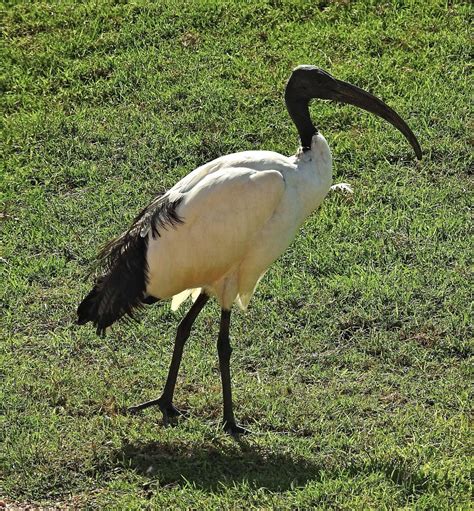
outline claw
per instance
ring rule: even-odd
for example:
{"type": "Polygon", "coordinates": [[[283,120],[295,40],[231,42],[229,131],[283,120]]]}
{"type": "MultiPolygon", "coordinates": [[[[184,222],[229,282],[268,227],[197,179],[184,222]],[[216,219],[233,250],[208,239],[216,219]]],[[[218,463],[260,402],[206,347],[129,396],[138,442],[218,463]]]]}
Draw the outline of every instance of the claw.
{"type": "Polygon", "coordinates": [[[176,417],[186,416],[186,414],[180,410],[175,407],[171,402],[170,404],[166,405],[161,405],[159,406],[161,411],[163,415],[163,424],[167,427],[170,423],[170,419],[172,420],[178,418],[176,417]]]}
{"type": "Polygon", "coordinates": [[[226,422],[225,420],[223,427],[225,432],[236,438],[240,437],[240,435],[246,435],[251,434],[251,431],[238,425],[234,422],[226,422]]]}

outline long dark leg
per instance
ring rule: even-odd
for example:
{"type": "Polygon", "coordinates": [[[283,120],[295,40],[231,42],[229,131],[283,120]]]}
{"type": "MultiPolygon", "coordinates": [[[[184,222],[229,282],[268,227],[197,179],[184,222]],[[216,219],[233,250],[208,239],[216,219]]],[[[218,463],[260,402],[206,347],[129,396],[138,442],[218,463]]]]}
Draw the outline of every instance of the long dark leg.
{"type": "Polygon", "coordinates": [[[171,362],[166,383],[162,394],[160,398],[139,404],[130,408],[129,411],[136,412],[147,408],[154,405],[158,405],[163,413],[165,424],[169,417],[180,415],[180,412],[174,407],[172,403],[176,381],[182,357],[184,345],[189,337],[192,326],[198,315],[209,299],[208,295],[202,293],[182,320],[177,329],[177,333],[171,362]]]}
{"type": "Polygon", "coordinates": [[[217,346],[222,384],[223,396],[223,424],[225,431],[233,435],[237,435],[249,432],[236,424],[233,411],[230,368],[230,360],[232,349],[230,345],[229,331],[230,325],[230,318],[231,312],[227,310],[222,310],[219,334],[217,346]]]}

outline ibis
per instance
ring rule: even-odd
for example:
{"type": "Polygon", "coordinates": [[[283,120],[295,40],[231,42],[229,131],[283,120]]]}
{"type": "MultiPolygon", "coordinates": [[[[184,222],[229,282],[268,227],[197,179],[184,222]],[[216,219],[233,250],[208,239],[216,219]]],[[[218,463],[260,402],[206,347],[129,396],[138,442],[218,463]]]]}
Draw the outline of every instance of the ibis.
{"type": "Polygon", "coordinates": [[[401,132],[412,146],[418,159],[423,155],[416,137],[403,119],[380,99],[359,87],[335,78],[320,68],[309,65],[302,65],[293,70],[285,88],[285,101],[288,112],[299,134],[300,146],[295,155],[289,157],[270,151],[245,151],[220,157],[197,168],[155,199],[139,213],[126,231],[106,245],[99,254],[102,269],[92,289],[78,307],[78,324],[93,323],[99,335],[103,335],[108,327],[124,316],[132,316],[136,308],[170,299],[174,311],[190,297],[193,303],[178,325],[172,358],[163,392],[159,398],[133,406],[129,411],[136,412],[157,404],[166,422],[182,413],[173,405],[173,396],[184,347],[196,318],[211,297],[217,300],[221,309],[217,348],[223,395],[223,427],[229,434],[238,435],[247,432],[234,419],[231,385],[230,360],[232,349],[229,337],[231,310],[235,302],[243,311],[247,308],[258,283],[269,267],[289,246],[305,219],[318,208],[332,187],[332,157],[328,144],[310,117],[309,102],[316,98],[354,105],[385,119],[401,132]]]}

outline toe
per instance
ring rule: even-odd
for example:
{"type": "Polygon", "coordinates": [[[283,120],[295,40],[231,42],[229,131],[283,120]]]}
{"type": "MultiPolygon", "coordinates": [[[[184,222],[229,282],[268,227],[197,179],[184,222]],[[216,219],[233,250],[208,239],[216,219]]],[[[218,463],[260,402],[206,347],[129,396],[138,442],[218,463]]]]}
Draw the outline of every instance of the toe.
{"type": "Polygon", "coordinates": [[[242,435],[246,435],[251,434],[251,431],[239,425],[234,422],[225,422],[223,428],[224,426],[224,431],[234,437],[238,437],[242,435]]]}

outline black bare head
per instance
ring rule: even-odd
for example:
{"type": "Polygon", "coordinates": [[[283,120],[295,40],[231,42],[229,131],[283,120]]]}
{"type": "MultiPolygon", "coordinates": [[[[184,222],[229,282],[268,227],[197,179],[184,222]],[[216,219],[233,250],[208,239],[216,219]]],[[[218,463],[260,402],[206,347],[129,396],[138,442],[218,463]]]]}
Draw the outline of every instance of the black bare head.
{"type": "Polygon", "coordinates": [[[381,100],[360,88],[347,82],[336,79],[322,69],[308,65],[297,66],[292,74],[285,89],[285,101],[290,115],[298,130],[303,148],[310,149],[312,136],[318,132],[310,118],[308,105],[310,100],[314,98],[333,100],[353,105],[375,114],[388,121],[404,135],[412,146],[418,159],[422,157],[421,148],[414,134],[402,118],[392,109],[381,100]]]}

